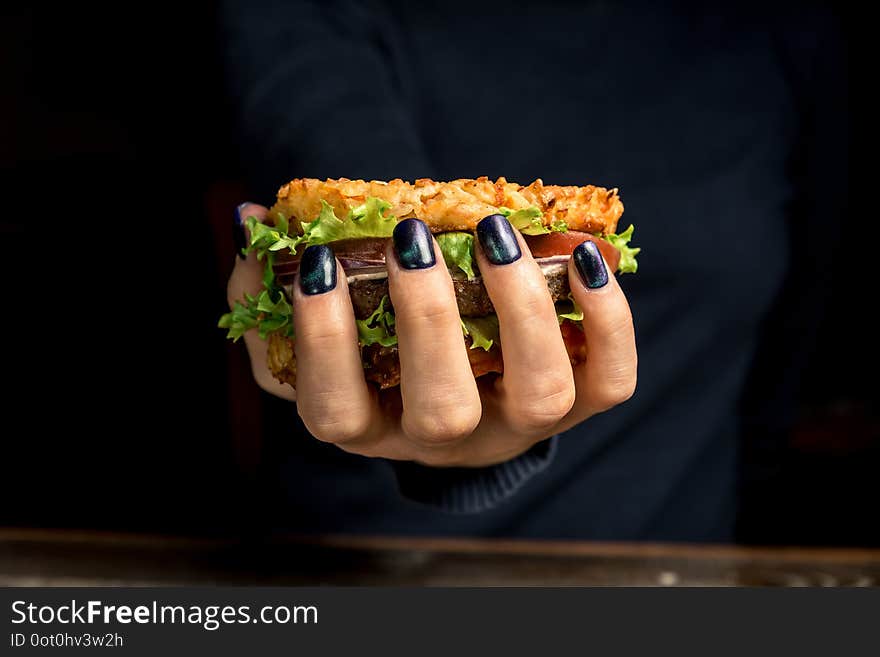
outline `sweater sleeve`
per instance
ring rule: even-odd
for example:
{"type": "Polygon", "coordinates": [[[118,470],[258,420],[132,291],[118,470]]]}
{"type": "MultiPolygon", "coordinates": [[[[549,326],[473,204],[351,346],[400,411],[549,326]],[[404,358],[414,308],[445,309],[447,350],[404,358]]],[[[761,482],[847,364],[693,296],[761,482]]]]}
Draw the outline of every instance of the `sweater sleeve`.
{"type": "Polygon", "coordinates": [[[432,468],[411,462],[391,461],[401,494],[408,499],[451,513],[462,514],[479,513],[493,508],[510,498],[552,463],[556,452],[559,436],[554,436],[537,444],[521,455],[509,461],[484,468],[432,468]]]}

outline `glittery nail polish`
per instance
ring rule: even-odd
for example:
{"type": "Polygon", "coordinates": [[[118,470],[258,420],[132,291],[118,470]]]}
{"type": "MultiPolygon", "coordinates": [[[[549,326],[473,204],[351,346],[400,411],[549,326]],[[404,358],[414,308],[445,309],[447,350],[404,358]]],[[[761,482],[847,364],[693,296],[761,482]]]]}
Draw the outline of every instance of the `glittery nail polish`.
{"type": "Polygon", "coordinates": [[[393,232],[393,242],[398,261],[404,269],[425,269],[433,266],[436,262],[433,241],[430,231],[425,223],[414,218],[401,221],[397,224],[393,232]]]}
{"type": "Polygon", "coordinates": [[[522,254],[513,228],[505,216],[500,214],[494,214],[486,217],[478,223],[476,231],[479,242],[487,258],[492,264],[499,265],[509,264],[519,259],[522,254]]]}
{"type": "Polygon", "coordinates": [[[333,252],[327,245],[314,245],[306,248],[302,255],[299,270],[299,278],[301,291],[307,295],[323,294],[335,288],[337,280],[337,272],[335,256],[333,252]]]}
{"type": "Polygon", "coordinates": [[[247,259],[242,249],[246,248],[245,219],[242,215],[242,210],[250,203],[246,202],[239,205],[235,208],[232,228],[233,236],[233,241],[238,257],[242,259],[247,259]]]}
{"type": "Polygon", "coordinates": [[[608,272],[605,264],[598,247],[594,242],[587,240],[575,248],[572,254],[576,267],[585,285],[589,288],[593,289],[600,288],[606,285],[608,281],[608,272]]]}

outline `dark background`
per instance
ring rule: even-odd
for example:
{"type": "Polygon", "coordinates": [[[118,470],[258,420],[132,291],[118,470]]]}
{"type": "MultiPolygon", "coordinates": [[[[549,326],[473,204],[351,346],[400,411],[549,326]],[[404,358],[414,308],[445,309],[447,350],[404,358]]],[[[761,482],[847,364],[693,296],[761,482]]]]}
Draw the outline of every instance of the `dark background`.
{"type": "MultiPolygon", "coordinates": [[[[225,305],[224,283],[233,259],[228,229],[234,205],[248,198],[241,162],[258,156],[239,144],[227,97],[213,3],[182,3],[143,10],[121,4],[90,12],[77,6],[36,5],[3,11],[0,33],[2,84],[0,111],[0,172],[7,206],[0,220],[5,288],[3,320],[4,423],[0,463],[0,525],[90,527],[197,533],[251,532],[263,526],[265,507],[258,476],[260,444],[286,437],[267,436],[231,414],[230,395],[246,395],[252,404],[260,396],[242,374],[242,348],[229,346],[215,324],[225,305]]],[[[840,242],[825,246],[843,255],[802,382],[796,426],[781,435],[749,435],[745,443],[740,540],[763,543],[879,544],[877,506],[880,451],[877,374],[880,362],[872,310],[878,296],[872,250],[878,242],[877,221],[864,192],[874,184],[858,164],[869,154],[863,117],[871,114],[852,98],[850,188],[826,190],[850,208],[840,242]]],[[[871,76],[856,14],[838,11],[847,39],[852,89],[871,76]]],[[[774,382],[756,380],[752,389],[771,395],[774,382]]]]}

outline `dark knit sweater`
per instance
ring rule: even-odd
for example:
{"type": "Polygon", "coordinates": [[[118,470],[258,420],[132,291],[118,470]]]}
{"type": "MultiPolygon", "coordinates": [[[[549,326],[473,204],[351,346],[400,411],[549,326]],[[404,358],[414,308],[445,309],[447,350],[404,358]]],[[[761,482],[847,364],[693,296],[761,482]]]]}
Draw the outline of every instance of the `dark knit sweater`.
{"type": "Polygon", "coordinates": [[[803,9],[791,13],[648,3],[535,3],[529,10],[510,3],[239,2],[227,4],[222,25],[232,91],[241,119],[243,152],[252,177],[253,201],[270,202],[279,183],[294,177],[441,179],[503,175],[512,181],[619,186],[626,209],[620,228],[635,224],[635,243],[642,248],[639,273],[620,278],[634,314],[639,352],[639,387],[632,400],[536,447],[516,460],[493,468],[441,470],[361,458],[309,439],[289,404],[278,402],[271,415],[278,439],[268,453],[286,527],[306,531],[717,541],[730,540],[735,513],[737,453],[744,420],[740,402],[754,366],[770,368],[772,413],[750,415],[786,422],[802,339],[814,321],[815,308],[798,300],[820,298],[827,253],[799,250],[798,243],[819,243],[835,210],[817,186],[838,180],[840,114],[834,22],[803,9]],[[779,333],[771,309],[800,329],[779,333]],[[760,346],[760,339],[787,345],[783,351],[760,346]],[[770,355],[756,364],[757,352],[770,355]]]}

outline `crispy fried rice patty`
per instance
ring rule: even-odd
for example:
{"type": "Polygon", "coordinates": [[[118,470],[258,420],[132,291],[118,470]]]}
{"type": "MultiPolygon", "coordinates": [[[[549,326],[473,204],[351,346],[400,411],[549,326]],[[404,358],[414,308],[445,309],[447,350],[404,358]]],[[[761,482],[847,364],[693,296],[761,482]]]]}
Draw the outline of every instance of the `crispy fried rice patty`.
{"type": "Polygon", "coordinates": [[[388,182],[341,179],[318,180],[306,178],[293,180],[280,188],[275,205],[271,208],[270,215],[273,219],[281,212],[297,226],[299,221],[310,221],[319,215],[322,199],[333,207],[337,217],[344,218],[352,208],[362,204],[370,195],[391,203],[390,212],[400,219],[416,217],[427,223],[433,232],[472,231],[481,218],[497,212],[502,206],[515,210],[536,206],[543,212],[543,224],[549,226],[552,222],[564,221],[570,230],[606,234],[614,232],[624,209],[616,188],[610,190],[589,185],[583,187],[546,185],[539,179],[525,187],[501,177],[493,183],[486,176],[475,179],[460,179],[447,182],[436,182],[430,179],[418,179],[413,184],[397,179],[388,182]]]}

